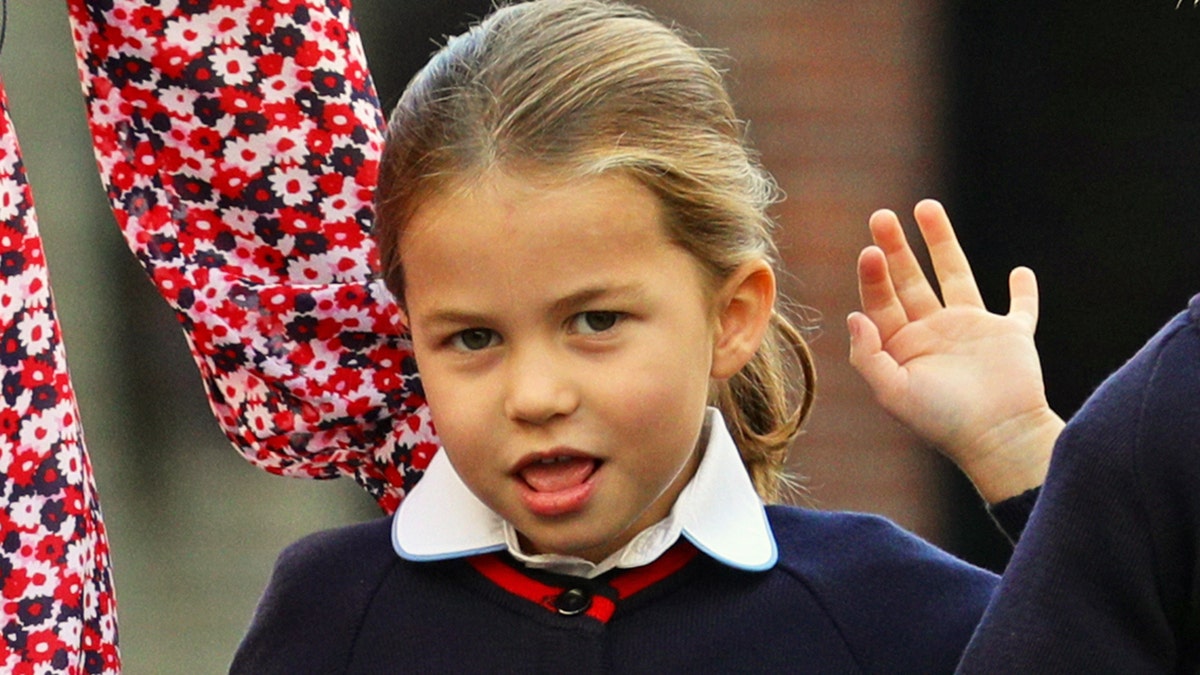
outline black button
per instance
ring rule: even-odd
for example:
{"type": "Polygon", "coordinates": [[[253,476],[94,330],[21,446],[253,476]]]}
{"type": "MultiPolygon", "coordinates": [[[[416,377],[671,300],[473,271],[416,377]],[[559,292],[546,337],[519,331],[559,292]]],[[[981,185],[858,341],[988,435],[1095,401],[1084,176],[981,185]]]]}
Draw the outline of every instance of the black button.
{"type": "Polygon", "coordinates": [[[565,591],[557,597],[554,604],[560,615],[573,616],[584,612],[588,610],[592,603],[592,598],[589,592],[580,588],[573,588],[565,591]]]}

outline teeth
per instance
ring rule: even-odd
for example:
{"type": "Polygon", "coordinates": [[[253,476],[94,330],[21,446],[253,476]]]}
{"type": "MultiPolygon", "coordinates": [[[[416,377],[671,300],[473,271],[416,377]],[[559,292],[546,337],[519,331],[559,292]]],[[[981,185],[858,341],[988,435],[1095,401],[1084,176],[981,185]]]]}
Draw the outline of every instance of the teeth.
{"type": "Polygon", "coordinates": [[[566,462],[571,460],[571,457],[565,456],[556,456],[558,457],[543,458],[537,463],[544,464],[549,464],[566,462]]]}

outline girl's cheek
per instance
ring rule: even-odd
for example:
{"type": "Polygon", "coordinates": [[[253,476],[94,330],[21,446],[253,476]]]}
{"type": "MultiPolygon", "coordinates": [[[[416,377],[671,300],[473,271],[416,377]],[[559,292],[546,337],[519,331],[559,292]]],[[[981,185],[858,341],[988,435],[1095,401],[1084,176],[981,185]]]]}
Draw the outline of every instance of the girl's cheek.
{"type": "Polygon", "coordinates": [[[648,415],[683,413],[694,407],[703,407],[707,399],[707,378],[699,373],[689,373],[680,366],[673,368],[659,364],[655,367],[645,364],[640,368],[628,370],[631,374],[618,385],[614,382],[613,396],[629,415],[644,417],[648,415]]]}

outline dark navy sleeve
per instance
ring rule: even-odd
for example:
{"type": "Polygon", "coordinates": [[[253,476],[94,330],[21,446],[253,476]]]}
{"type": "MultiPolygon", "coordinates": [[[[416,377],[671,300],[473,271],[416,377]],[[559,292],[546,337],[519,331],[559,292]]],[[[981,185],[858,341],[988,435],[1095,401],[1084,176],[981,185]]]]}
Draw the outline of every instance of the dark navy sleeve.
{"type": "Polygon", "coordinates": [[[1187,311],[1174,318],[1135,357],[1105,381],[1068,424],[1056,446],[1046,484],[994,600],[964,656],[960,671],[970,673],[1013,672],[1194,672],[1200,665],[1197,543],[1200,539],[1200,296],[1195,297],[1187,311]]]}
{"type": "Polygon", "coordinates": [[[347,669],[364,614],[383,579],[398,559],[390,545],[390,517],[311,535],[289,546],[279,557],[271,579],[230,668],[230,674],[257,675],[307,673],[342,673],[347,669]]]}
{"type": "Polygon", "coordinates": [[[1015,544],[1020,538],[1027,523],[1028,519],[1040,493],[1040,486],[1031,489],[1002,501],[988,506],[988,511],[994,522],[1011,542],[1015,544]]]}
{"type": "Polygon", "coordinates": [[[997,576],[950,555],[883,518],[858,514],[809,512],[801,528],[793,528],[778,515],[771,520],[781,549],[781,564],[807,584],[840,634],[861,673],[952,673],[996,586],[997,576]]]}

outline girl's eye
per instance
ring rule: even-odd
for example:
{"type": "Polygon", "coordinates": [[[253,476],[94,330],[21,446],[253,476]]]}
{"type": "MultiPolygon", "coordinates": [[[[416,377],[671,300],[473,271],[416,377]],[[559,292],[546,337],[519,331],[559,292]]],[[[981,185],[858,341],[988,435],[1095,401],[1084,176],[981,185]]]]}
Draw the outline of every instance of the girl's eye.
{"type": "Polygon", "coordinates": [[[499,343],[499,336],[495,331],[488,329],[467,329],[454,334],[451,338],[451,343],[453,347],[462,351],[478,351],[495,345],[499,343]]]}
{"type": "Polygon", "coordinates": [[[597,334],[610,330],[617,325],[623,316],[621,312],[609,311],[589,311],[579,313],[572,318],[572,331],[581,334],[597,334]]]}

